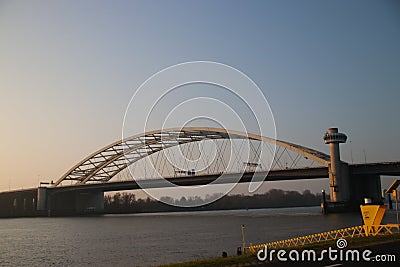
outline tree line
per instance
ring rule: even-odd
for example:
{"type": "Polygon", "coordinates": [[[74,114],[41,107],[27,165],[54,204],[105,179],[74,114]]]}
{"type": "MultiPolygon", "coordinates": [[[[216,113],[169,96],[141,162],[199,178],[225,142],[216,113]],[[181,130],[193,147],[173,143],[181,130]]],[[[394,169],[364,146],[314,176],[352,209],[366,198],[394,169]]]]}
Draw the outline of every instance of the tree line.
{"type": "Polygon", "coordinates": [[[264,194],[244,195],[227,195],[209,204],[201,205],[207,203],[210,198],[214,199],[220,195],[208,196],[204,198],[196,197],[173,199],[165,196],[161,200],[181,206],[189,206],[194,204],[203,206],[187,208],[171,206],[148,197],[146,199],[136,198],[135,194],[128,192],[114,194],[105,196],[104,208],[106,213],[132,213],[155,212],[186,211],[211,210],[253,209],[256,208],[270,208],[289,207],[312,206],[320,205],[322,196],[319,194],[313,194],[308,189],[301,193],[297,191],[286,191],[278,189],[272,189],[264,194]]]}

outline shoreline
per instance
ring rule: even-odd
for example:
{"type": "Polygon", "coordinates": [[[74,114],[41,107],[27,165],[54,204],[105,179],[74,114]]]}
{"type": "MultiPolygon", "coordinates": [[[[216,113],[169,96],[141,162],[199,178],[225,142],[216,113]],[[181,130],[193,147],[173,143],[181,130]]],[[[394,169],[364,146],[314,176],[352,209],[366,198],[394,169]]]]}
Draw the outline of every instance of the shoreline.
{"type": "MultiPolygon", "coordinates": [[[[298,264],[310,266],[315,266],[313,265],[321,266],[328,265],[333,263],[346,264],[346,262],[341,262],[337,261],[333,262],[326,260],[318,262],[282,262],[275,260],[271,262],[263,262],[258,260],[255,254],[248,253],[240,256],[229,256],[225,258],[215,258],[201,259],[187,262],[175,263],[161,265],[158,267],[192,267],[203,266],[207,267],[222,266],[230,267],[249,266],[293,266],[293,264],[298,264]]],[[[394,254],[396,258],[396,262],[383,262],[379,264],[387,265],[384,263],[391,264],[400,261],[400,233],[394,233],[394,234],[378,236],[360,237],[348,240],[349,244],[348,249],[355,249],[362,250],[369,249],[375,253],[379,253],[394,254]]],[[[309,249],[313,249],[318,253],[330,246],[336,248],[336,241],[327,241],[301,247],[294,247],[283,249],[287,251],[294,249],[301,251],[309,249]]],[[[374,264],[374,262],[359,261],[361,262],[347,261],[348,266],[374,264]]]]}

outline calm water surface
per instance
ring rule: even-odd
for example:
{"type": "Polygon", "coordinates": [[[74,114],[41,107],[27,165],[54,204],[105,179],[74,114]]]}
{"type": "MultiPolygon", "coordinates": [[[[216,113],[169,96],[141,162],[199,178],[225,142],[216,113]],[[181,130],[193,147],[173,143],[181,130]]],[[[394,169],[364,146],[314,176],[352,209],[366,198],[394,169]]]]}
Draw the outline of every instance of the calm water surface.
{"type": "Polygon", "coordinates": [[[0,219],[0,266],[7,266],[151,266],[210,257],[219,257],[222,251],[227,251],[229,255],[235,254],[236,248],[241,245],[241,225],[245,224],[245,241],[255,244],[356,225],[361,225],[361,218],[359,213],[321,215],[319,207],[267,209],[227,211],[191,212],[124,215],[109,215],[97,217],[57,218],[34,218],[0,219]]]}

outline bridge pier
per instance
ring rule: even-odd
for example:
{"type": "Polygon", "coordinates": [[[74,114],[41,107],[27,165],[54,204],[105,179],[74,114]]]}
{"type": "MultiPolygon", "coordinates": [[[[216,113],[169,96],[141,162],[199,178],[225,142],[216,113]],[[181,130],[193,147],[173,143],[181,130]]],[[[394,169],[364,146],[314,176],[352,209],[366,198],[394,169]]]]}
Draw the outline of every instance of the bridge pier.
{"type": "Polygon", "coordinates": [[[8,192],[4,192],[0,193],[0,217],[30,217],[36,215],[36,189],[29,189],[27,190],[20,190],[8,192]]]}
{"type": "Polygon", "coordinates": [[[330,202],[338,202],[342,203],[350,201],[350,190],[349,175],[349,171],[348,164],[343,162],[339,162],[334,168],[330,163],[328,169],[329,175],[330,197],[330,202]]]}
{"type": "Polygon", "coordinates": [[[55,192],[50,188],[42,187],[38,189],[38,193],[37,210],[39,214],[43,216],[47,214],[47,216],[72,216],[77,215],[100,214],[104,212],[104,191],[85,191],[81,190],[77,191],[55,192]]]}
{"type": "Polygon", "coordinates": [[[381,184],[380,175],[362,175],[350,174],[348,164],[340,160],[340,156],[339,143],[346,143],[347,137],[344,133],[339,133],[337,128],[330,128],[323,136],[325,143],[330,145],[330,162],[328,166],[330,191],[330,201],[328,204],[328,209],[332,212],[341,212],[354,210],[359,208],[359,205],[364,204],[364,198],[371,198],[374,204],[382,204],[381,191],[381,184]]]}

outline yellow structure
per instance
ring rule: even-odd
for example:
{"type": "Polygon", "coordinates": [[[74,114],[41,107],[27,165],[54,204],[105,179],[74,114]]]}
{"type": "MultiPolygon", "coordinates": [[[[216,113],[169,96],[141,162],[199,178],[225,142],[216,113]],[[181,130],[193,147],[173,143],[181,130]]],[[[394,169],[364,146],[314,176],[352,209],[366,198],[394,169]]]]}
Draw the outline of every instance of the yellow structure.
{"type": "Polygon", "coordinates": [[[383,205],[360,205],[362,215],[364,224],[363,226],[365,231],[366,236],[376,233],[377,229],[381,224],[383,218],[385,214],[387,206],[383,205]]]}

